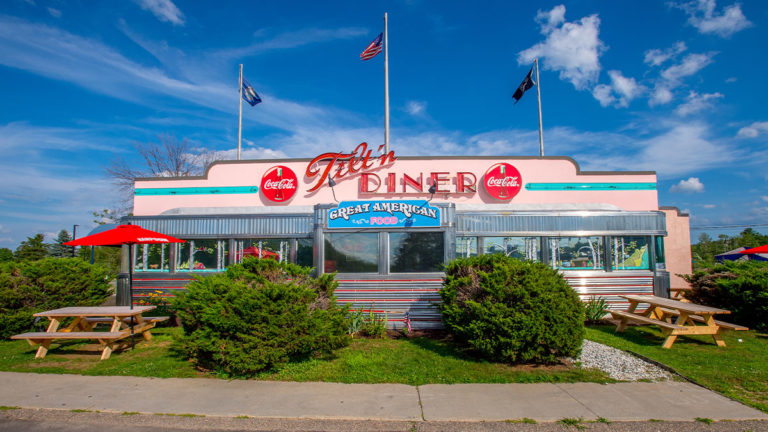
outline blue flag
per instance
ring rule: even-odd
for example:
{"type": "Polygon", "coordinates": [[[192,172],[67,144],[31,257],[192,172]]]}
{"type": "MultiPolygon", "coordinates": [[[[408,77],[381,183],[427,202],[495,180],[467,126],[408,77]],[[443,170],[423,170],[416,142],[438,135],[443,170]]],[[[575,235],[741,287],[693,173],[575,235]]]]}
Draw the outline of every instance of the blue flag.
{"type": "Polygon", "coordinates": [[[251,85],[243,77],[242,84],[242,98],[248,103],[252,106],[262,102],[262,100],[251,85]]]}

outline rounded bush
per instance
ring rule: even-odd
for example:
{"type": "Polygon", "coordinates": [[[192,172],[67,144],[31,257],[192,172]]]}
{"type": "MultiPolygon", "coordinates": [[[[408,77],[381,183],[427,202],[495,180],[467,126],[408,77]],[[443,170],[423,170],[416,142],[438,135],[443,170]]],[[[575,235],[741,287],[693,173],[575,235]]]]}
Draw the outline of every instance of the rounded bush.
{"type": "Polygon", "coordinates": [[[761,331],[768,331],[768,262],[752,261],[728,261],[714,265],[710,268],[697,271],[691,275],[680,275],[688,281],[692,290],[684,295],[694,303],[730,310],[732,314],[727,317],[723,316],[724,320],[747,326],[753,329],[761,331]]]}
{"type": "Polygon", "coordinates": [[[0,338],[4,339],[12,335],[30,330],[34,320],[33,314],[37,312],[71,306],[94,306],[102,304],[112,293],[110,283],[111,278],[106,269],[99,266],[93,266],[77,258],[47,258],[36,261],[8,262],[0,264],[0,338]]]}
{"type": "Polygon", "coordinates": [[[440,292],[443,302],[441,308],[444,324],[457,342],[489,360],[510,363],[554,363],[563,357],[575,357],[579,355],[584,335],[584,307],[578,296],[558,272],[541,263],[517,260],[500,254],[457,259],[448,264],[443,288],[440,292]]]}
{"type": "Polygon", "coordinates": [[[346,309],[337,306],[333,294],[337,285],[333,275],[326,274],[318,278],[311,278],[311,269],[287,263],[279,263],[275,260],[246,257],[243,263],[231,266],[222,274],[199,277],[187,286],[187,292],[179,295],[173,302],[182,323],[184,333],[176,344],[200,369],[213,371],[228,376],[250,376],[264,370],[277,369],[285,363],[326,354],[349,343],[346,309]]]}

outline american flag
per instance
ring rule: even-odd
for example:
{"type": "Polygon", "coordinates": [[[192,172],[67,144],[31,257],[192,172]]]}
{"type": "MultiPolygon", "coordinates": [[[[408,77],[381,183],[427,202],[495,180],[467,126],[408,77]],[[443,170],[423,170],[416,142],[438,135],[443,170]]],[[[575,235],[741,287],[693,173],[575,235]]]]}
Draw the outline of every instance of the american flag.
{"type": "Polygon", "coordinates": [[[365,49],[360,55],[361,60],[368,60],[374,57],[382,51],[382,45],[383,33],[380,33],[365,49]]]}
{"type": "Polygon", "coordinates": [[[409,315],[409,312],[406,311],[403,320],[409,334],[412,331],[411,322],[409,315]]]}

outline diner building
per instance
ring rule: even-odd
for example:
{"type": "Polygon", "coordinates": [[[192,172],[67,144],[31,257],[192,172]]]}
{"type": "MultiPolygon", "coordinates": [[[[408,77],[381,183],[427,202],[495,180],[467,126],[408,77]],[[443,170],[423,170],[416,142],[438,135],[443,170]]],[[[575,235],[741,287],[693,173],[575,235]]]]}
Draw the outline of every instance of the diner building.
{"type": "MultiPolygon", "coordinates": [[[[673,208],[659,207],[656,173],[645,171],[581,171],[576,161],[568,157],[459,156],[398,156],[361,144],[349,152],[325,153],[311,159],[217,161],[200,177],[138,179],[135,183],[134,214],[123,221],[186,240],[183,244],[134,246],[134,302],[156,291],[168,296],[185,287],[193,275],[219,272],[249,255],[312,266],[319,273],[337,272],[337,300],[357,309],[385,314],[391,326],[400,327],[406,312],[415,328],[440,328],[439,300],[443,265],[454,258],[499,253],[521,259],[539,261],[558,270],[585,301],[591,296],[604,297],[612,308],[624,307],[619,294],[654,294],[668,297],[670,286],[685,286],[677,275],[691,272],[688,216],[673,208]]],[[[128,302],[125,291],[119,301],[128,302]]]]}

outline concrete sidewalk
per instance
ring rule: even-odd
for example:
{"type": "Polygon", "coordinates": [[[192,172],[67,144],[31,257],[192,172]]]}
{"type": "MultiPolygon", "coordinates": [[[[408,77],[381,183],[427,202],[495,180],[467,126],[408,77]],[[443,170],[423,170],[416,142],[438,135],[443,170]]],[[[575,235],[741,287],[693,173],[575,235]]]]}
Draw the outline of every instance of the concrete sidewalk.
{"type": "Polygon", "coordinates": [[[411,386],[396,384],[359,384],[229,381],[214,379],[169,379],[126,377],[103,377],[0,372],[0,405],[50,409],[72,410],[77,409],[107,412],[137,412],[149,414],[191,414],[226,417],[244,416],[266,418],[419,421],[499,421],[529,418],[541,422],[550,422],[565,418],[597,419],[602,417],[611,421],[641,421],[651,419],[674,421],[689,421],[698,417],[716,420],[768,419],[768,415],[692,384],[679,382],[598,384],[590,383],[562,384],[472,384],[411,386]]]}

